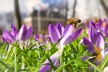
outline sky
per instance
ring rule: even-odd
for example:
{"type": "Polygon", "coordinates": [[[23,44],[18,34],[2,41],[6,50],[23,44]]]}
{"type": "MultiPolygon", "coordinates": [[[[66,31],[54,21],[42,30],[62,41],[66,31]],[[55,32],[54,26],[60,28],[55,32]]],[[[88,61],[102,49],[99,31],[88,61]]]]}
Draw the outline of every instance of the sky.
{"type": "Polygon", "coordinates": [[[9,12],[9,11],[13,11],[14,7],[13,9],[13,0],[0,0],[0,13],[9,12]]]}
{"type": "MultiPolygon", "coordinates": [[[[65,7],[65,1],[67,0],[19,0],[20,11],[26,13],[24,12],[29,13],[31,13],[33,10],[33,8],[40,10],[41,7],[45,7],[43,8],[46,9],[50,7],[50,5],[54,6],[55,7],[61,7],[58,5],[62,5],[60,6],[65,7]]],[[[14,0],[0,0],[0,13],[2,13],[14,11],[14,0]]]]}
{"type": "MultiPolygon", "coordinates": [[[[43,3],[42,0],[19,0],[19,5],[20,3],[19,7],[20,5],[20,10],[21,12],[25,12],[29,13],[32,12],[33,8],[38,9],[39,9],[40,6],[43,6],[44,8],[48,8],[49,4],[47,3],[43,3]]],[[[2,13],[13,12],[14,10],[14,0],[0,0],[0,13],[2,13]]]]}

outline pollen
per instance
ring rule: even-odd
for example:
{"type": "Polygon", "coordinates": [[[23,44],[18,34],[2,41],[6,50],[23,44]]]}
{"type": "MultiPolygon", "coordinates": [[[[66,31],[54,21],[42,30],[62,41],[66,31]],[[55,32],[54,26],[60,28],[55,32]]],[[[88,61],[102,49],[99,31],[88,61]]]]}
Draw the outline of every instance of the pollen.
{"type": "Polygon", "coordinates": [[[43,42],[42,38],[40,38],[39,41],[42,42],[43,42]]]}
{"type": "Polygon", "coordinates": [[[102,27],[105,27],[106,26],[106,22],[103,22],[102,27]]]}

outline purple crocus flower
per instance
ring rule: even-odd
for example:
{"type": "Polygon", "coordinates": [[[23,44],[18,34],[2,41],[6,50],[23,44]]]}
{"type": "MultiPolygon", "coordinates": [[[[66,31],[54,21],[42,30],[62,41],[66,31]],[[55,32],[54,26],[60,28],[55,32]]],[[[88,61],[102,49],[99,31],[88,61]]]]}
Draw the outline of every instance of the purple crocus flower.
{"type": "Polygon", "coordinates": [[[4,42],[13,43],[17,40],[17,35],[18,33],[14,25],[12,23],[11,25],[11,32],[10,32],[6,30],[5,29],[2,33],[2,39],[4,42]]]}
{"type": "Polygon", "coordinates": [[[9,32],[6,30],[5,29],[2,33],[2,40],[5,42],[12,43],[16,40],[14,36],[9,32]]]}
{"type": "Polygon", "coordinates": [[[33,31],[32,27],[30,27],[27,29],[26,25],[22,25],[22,26],[19,32],[18,36],[18,40],[21,41],[25,41],[31,37],[33,31]]]}
{"type": "MultiPolygon", "coordinates": [[[[97,54],[96,59],[101,62],[104,58],[106,55],[107,53],[108,55],[108,49],[106,48],[105,50],[104,42],[105,44],[103,36],[100,34],[97,38],[96,43],[94,44],[86,38],[84,36],[83,41],[84,45],[87,46],[88,53],[89,51],[91,54],[96,53],[97,54]]],[[[89,58],[89,56],[87,56],[83,58],[83,60],[87,58],[89,58]]],[[[100,63],[95,63],[98,64],[100,63]]]]}
{"type": "Polygon", "coordinates": [[[97,23],[95,23],[91,21],[89,21],[89,26],[89,27],[88,26],[87,24],[85,24],[86,28],[88,28],[92,28],[91,27],[96,31],[100,32],[104,32],[105,28],[107,24],[107,20],[105,18],[104,20],[100,19],[99,19],[97,23]]]}
{"type": "MultiPolygon", "coordinates": [[[[90,39],[85,38],[85,36],[82,40],[82,42],[86,47],[87,45],[87,49],[89,53],[90,52],[92,56],[94,53],[97,54],[96,58],[99,62],[96,61],[95,64],[99,65],[106,55],[107,53],[108,55],[108,48],[105,49],[104,35],[102,34],[103,32],[101,30],[99,31],[95,29],[91,26],[88,30],[88,38],[90,39]]],[[[84,60],[88,58],[93,58],[89,56],[86,56],[81,59],[84,60]]],[[[97,28],[101,27],[101,25],[97,27],[97,28]]]]}
{"type": "Polygon", "coordinates": [[[89,40],[84,37],[83,40],[84,45],[88,46],[87,47],[87,49],[90,53],[94,53],[95,51],[94,50],[94,46],[92,45],[96,45],[96,47],[98,47],[103,48],[100,50],[104,50],[104,40],[103,36],[101,32],[95,32],[92,27],[89,29],[88,36],[89,40]],[[100,43],[101,46],[99,46],[100,43]]]}
{"type": "Polygon", "coordinates": [[[64,45],[68,44],[74,40],[79,36],[82,31],[82,28],[79,29],[74,32],[73,33],[74,26],[73,26],[69,24],[65,26],[67,27],[64,28],[61,23],[57,23],[57,25],[55,26],[52,24],[50,24],[48,28],[49,32],[49,36],[50,36],[52,42],[55,43],[61,38],[63,39],[60,40],[59,44],[60,46],[64,46],[64,45]],[[62,38],[62,37],[63,37],[64,38],[62,38]]]}
{"type": "MultiPolygon", "coordinates": [[[[57,46],[59,50],[57,54],[59,55],[57,55],[55,54],[50,57],[50,58],[52,61],[53,62],[58,59],[58,57],[62,55],[62,51],[65,45],[68,44],[74,40],[79,36],[82,31],[82,28],[79,29],[74,32],[73,33],[74,26],[73,26],[69,24],[65,26],[67,27],[64,28],[61,23],[57,23],[57,25],[55,26],[52,24],[50,24],[48,28],[49,32],[49,36],[52,42],[52,43],[56,43],[59,39],[61,39],[57,46]]],[[[44,65],[44,68],[40,68],[41,70],[45,72],[50,69],[50,65],[44,65]],[[48,70],[45,70],[46,69],[48,70]]],[[[45,62],[49,60],[47,60],[43,63],[47,63],[45,62]]]]}

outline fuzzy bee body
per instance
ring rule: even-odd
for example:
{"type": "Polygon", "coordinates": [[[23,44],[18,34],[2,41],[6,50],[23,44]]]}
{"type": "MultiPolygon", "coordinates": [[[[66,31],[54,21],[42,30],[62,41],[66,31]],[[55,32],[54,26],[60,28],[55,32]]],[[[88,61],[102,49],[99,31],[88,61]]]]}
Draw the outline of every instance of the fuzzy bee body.
{"type": "Polygon", "coordinates": [[[95,62],[98,62],[97,56],[99,55],[96,53],[92,53],[90,57],[89,56],[89,61],[95,64],[97,63],[95,62]]]}
{"type": "Polygon", "coordinates": [[[71,24],[72,25],[76,28],[77,23],[80,23],[82,21],[80,19],[76,18],[70,18],[67,20],[67,24],[71,24]]]}
{"type": "Polygon", "coordinates": [[[90,58],[89,56],[89,61],[95,64],[100,63],[102,59],[101,56],[101,48],[99,47],[94,46],[94,48],[95,52],[91,54],[90,58]]]}

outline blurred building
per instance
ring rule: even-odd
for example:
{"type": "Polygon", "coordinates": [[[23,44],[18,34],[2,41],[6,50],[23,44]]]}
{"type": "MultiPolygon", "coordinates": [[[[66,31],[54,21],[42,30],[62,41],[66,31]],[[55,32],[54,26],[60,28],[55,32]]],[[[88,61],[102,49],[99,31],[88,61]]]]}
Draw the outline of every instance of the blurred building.
{"type": "Polygon", "coordinates": [[[47,33],[48,31],[48,26],[50,23],[55,24],[59,22],[62,22],[60,23],[65,24],[65,17],[64,16],[59,13],[61,12],[55,12],[47,10],[41,11],[34,10],[30,15],[25,18],[24,18],[23,22],[25,23],[22,23],[27,25],[27,27],[32,26],[34,31],[34,33],[41,33],[39,32],[44,33],[47,33]],[[41,31],[39,31],[39,30],[40,30],[41,31]]]}
{"type": "Polygon", "coordinates": [[[12,12],[8,12],[10,13],[1,13],[0,16],[0,28],[9,28],[9,27],[13,22],[14,24],[14,13],[12,12]]]}

